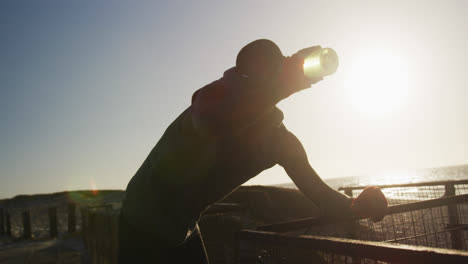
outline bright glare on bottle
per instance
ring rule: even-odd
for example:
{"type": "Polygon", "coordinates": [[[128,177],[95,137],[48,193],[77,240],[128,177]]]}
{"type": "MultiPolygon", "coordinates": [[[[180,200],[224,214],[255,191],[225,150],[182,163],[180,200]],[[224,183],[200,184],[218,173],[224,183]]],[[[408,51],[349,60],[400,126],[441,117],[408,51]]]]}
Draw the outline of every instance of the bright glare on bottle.
{"type": "Polygon", "coordinates": [[[323,48],[314,52],[304,59],[304,73],[308,78],[313,79],[320,78],[327,75],[333,74],[337,70],[339,62],[338,57],[336,53],[333,49],[329,48],[323,48]]]}

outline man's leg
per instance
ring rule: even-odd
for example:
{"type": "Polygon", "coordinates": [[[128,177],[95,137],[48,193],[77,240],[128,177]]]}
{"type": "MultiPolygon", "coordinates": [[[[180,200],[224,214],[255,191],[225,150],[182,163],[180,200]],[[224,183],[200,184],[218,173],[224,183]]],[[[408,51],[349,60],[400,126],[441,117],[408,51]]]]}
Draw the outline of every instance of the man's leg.
{"type": "Polygon", "coordinates": [[[124,218],[121,213],[119,224],[119,241],[118,264],[124,264],[133,263],[134,261],[138,261],[138,258],[141,258],[140,261],[148,257],[146,254],[148,254],[148,250],[143,250],[140,245],[141,238],[138,233],[130,226],[124,218]]]}
{"type": "Polygon", "coordinates": [[[209,262],[201,234],[197,225],[192,235],[181,245],[175,248],[171,248],[166,245],[150,234],[136,230],[129,225],[121,215],[119,229],[119,254],[118,258],[119,264],[148,263],[161,263],[168,264],[187,263],[208,264],[209,262]]]}
{"type": "Polygon", "coordinates": [[[120,218],[119,229],[119,247],[118,264],[145,263],[164,263],[160,261],[165,257],[161,254],[167,251],[162,250],[163,246],[158,244],[152,236],[139,231],[130,226],[127,222],[121,214],[120,218]]]}
{"type": "Polygon", "coordinates": [[[179,262],[176,263],[193,263],[208,264],[209,260],[201,233],[197,224],[195,229],[190,237],[180,246],[175,250],[174,254],[179,262]]]}

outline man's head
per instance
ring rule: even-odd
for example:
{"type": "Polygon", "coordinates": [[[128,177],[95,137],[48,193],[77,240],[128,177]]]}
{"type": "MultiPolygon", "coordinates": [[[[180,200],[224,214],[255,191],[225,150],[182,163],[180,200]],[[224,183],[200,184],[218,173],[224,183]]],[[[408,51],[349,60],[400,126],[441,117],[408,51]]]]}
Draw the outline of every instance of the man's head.
{"type": "Polygon", "coordinates": [[[273,41],[265,39],[259,39],[248,44],[241,49],[236,60],[236,66],[240,73],[247,75],[251,79],[261,83],[268,81],[280,71],[284,57],[280,49],[273,41]]]}

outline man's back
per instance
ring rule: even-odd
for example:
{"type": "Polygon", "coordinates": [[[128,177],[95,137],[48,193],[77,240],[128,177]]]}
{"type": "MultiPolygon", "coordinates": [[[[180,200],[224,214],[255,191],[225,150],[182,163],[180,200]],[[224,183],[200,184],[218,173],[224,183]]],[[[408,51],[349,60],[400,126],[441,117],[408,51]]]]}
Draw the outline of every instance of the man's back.
{"type": "MultiPolygon", "coordinates": [[[[130,225],[137,229],[142,226],[155,235],[170,240],[174,243],[179,243],[183,240],[188,229],[193,228],[201,213],[212,204],[226,196],[242,184],[262,171],[275,165],[275,161],[270,157],[271,153],[269,144],[276,140],[269,138],[278,136],[283,118],[283,114],[278,108],[274,107],[254,124],[238,133],[231,133],[225,136],[202,135],[194,128],[192,120],[194,110],[192,104],[170,125],[128,185],[126,198],[123,204],[123,216],[130,225]]],[[[219,89],[228,89],[215,82],[202,88],[203,92],[220,96],[228,96],[227,92],[219,93],[219,89]]],[[[193,99],[194,104],[197,99],[198,90],[193,99]]],[[[231,117],[226,116],[224,120],[228,122],[231,117]]]]}
{"type": "Polygon", "coordinates": [[[126,197],[123,203],[122,210],[123,216],[128,223],[136,229],[144,226],[146,230],[161,238],[173,239],[175,244],[184,240],[187,230],[182,230],[179,222],[183,221],[187,222],[190,219],[178,219],[180,212],[185,210],[185,203],[194,185],[199,184],[213,162],[214,157],[213,142],[209,142],[198,137],[193,130],[184,122],[190,114],[190,108],[188,108],[169,126],[163,135],[129,183],[126,192],[126,197]]]}

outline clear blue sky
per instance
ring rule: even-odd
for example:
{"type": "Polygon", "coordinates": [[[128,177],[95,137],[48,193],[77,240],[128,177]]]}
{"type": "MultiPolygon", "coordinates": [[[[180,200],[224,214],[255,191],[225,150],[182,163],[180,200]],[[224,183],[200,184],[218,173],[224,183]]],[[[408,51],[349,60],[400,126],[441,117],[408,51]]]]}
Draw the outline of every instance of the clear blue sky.
{"type": "MultiPolygon", "coordinates": [[[[308,153],[310,162],[323,178],[357,175],[398,168],[419,168],[468,163],[468,49],[468,1],[181,1],[29,1],[0,1],[0,198],[22,193],[39,193],[75,189],[89,189],[93,183],[99,188],[124,188],[171,121],[189,105],[192,93],[202,86],[220,77],[225,70],[233,66],[238,50],[250,41],[260,38],[268,38],[276,42],[285,54],[289,55],[304,47],[318,44],[334,48],[340,57],[340,67],[337,73],[308,90],[287,99],[278,106],[285,112],[285,125],[301,139],[308,153]]],[[[273,184],[289,181],[282,169],[275,167],[256,178],[250,184],[273,184]]]]}

